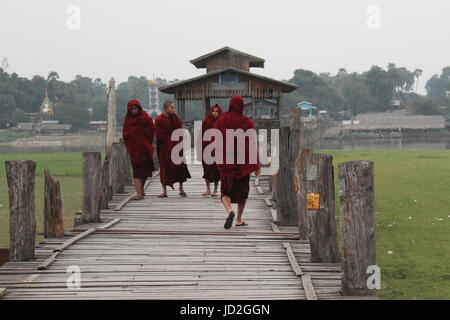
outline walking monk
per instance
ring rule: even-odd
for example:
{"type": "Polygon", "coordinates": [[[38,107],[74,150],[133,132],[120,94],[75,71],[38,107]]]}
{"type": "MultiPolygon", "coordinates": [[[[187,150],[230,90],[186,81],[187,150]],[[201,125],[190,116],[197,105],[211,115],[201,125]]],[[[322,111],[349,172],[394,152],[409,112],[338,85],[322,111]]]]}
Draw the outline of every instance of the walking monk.
{"type": "Polygon", "coordinates": [[[250,174],[254,171],[257,176],[260,174],[260,166],[258,161],[256,141],[255,136],[250,134],[245,140],[245,144],[242,140],[238,143],[237,136],[234,137],[233,141],[227,141],[226,129],[233,129],[236,136],[242,128],[244,135],[249,128],[255,130],[254,124],[248,117],[243,115],[244,101],[241,96],[235,96],[230,100],[229,111],[222,114],[213,127],[222,133],[223,141],[223,148],[221,153],[217,152],[216,155],[217,166],[220,172],[221,180],[221,199],[224,206],[227,211],[228,215],[224,225],[224,229],[229,229],[232,225],[235,214],[232,208],[231,203],[238,203],[238,211],[235,226],[247,226],[246,222],[242,220],[242,216],[249,191],[250,174]],[[244,157],[238,161],[238,152],[245,152],[244,157]],[[234,159],[228,160],[227,154],[234,154],[234,159]]]}
{"type": "Polygon", "coordinates": [[[170,186],[173,190],[173,184],[177,182],[179,183],[179,192],[180,196],[185,197],[187,196],[183,188],[183,182],[187,181],[191,176],[186,165],[183,161],[181,164],[174,164],[171,158],[171,154],[173,147],[182,141],[182,137],[179,141],[171,141],[171,136],[174,131],[182,128],[182,123],[180,118],[175,114],[173,102],[167,100],[164,104],[164,111],[155,120],[155,127],[157,147],[157,151],[160,167],[160,179],[163,191],[158,197],[167,197],[167,191],[166,186],[170,186]]]}
{"type": "MultiPolygon", "coordinates": [[[[217,167],[215,162],[211,164],[206,163],[204,158],[202,156],[203,175],[203,179],[205,179],[207,190],[201,195],[206,196],[210,195],[213,197],[217,197],[217,191],[218,185],[220,178],[220,173],[217,167]],[[210,183],[214,183],[214,190],[211,195],[210,183]]],[[[212,129],[216,121],[222,113],[221,107],[217,104],[216,104],[210,108],[210,115],[206,116],[202,123],[202,133],[200,138],[202,138],[208,129],[212,129]]],[[[213,142],[211,141],[205,141],[202,139],[202,143],[201,152],[203,153],[206,147],[213,142]]],[[[214,158],[214,150],[212,154],[214,158]]]]}
{"type": "Polygon", "coordinates": [[[153,152],[154,151],[152,143],[154,136],[154,126],[152,118],[143,110],[139,101],[137,100],[130,100],[127,105],[127,113],[124,121],[123,130],[123,139],[132,164],[134,183],[136,190],[136,194],[133,200],[139,200],[145,198],[144,185],[147,178],[152,176],[152,171],[154,171],[153,152]]]}

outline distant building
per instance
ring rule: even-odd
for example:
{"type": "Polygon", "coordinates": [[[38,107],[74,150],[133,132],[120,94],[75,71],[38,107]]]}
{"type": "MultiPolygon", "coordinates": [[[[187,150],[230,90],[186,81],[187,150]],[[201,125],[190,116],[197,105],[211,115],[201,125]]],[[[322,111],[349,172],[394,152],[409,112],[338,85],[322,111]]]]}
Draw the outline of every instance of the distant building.
{"type": "Polygon", "coordinates": [[[399,136],[411,134],[434,133],[443,131],[446,127],[445,117],[432,115],[428,116],[422,115],[408,115],[402,110],[394,112],[375,113],[359,114],[355,119],[347,121],[343,121],[343,129],[344,135],[377,136],[399,136]]]}
{"type": "Polygon", "coordinates": [[[72,129],[72,125],[70,124],[59,124],[59,120],[45,120],[38,123],[35,127],[35,132],[41,134],[64,134],[68,132],[72,129]]]}
{"type": "Polygon", "coordinates": [[[106,132],[107,130],[107,121],[90,121],[89,124],[90,129],[94,130],[95,131],[102,132],[106,132]]]}
{"type": "Polygon", "coordinates": [[[34,129],[33,123],[18,123],[16,127],[13,128],[13,130],[18,131],[33,131],[34,129]]]}
{"type": "Polygon", "coordinates": [[[209,114],[210,106],[214,104],[213,100],[225,100],[228,102],[230,98],[236,95],[240,95],[245,99],[251,103],[250,113],[253,119],[257,117],[256,110],[257,101],[262,100],[271,100],[277,104],[274,120],[279,120],[281,116],[281,104],[282,94],[294,91],[297,87],[296,85],[286,82],[273,79],[251,72],[250,68],[264,68],[265,60],[255,56],[226,46],[217,50],[201,56],[190,61],[197,69],[206,69],[206,73],[202,75],[158,88],[161,92],[174,95],[174,101],[177,112],[183,121],[186,119],[186,102],[195,101],[202,101],[202,117],[209,114]]]}
{"type": "Polygon", "coordinates": [[[298,102],[297,107],[301,108],[302,111],[302,115],[305,114],[309,117],[312,118],[316,115],[313,114],[316,113],[317,115],[317,110],[318,108],[312,105],[313,104],[307,101],[303,101],[299,103],[298,102]]]}

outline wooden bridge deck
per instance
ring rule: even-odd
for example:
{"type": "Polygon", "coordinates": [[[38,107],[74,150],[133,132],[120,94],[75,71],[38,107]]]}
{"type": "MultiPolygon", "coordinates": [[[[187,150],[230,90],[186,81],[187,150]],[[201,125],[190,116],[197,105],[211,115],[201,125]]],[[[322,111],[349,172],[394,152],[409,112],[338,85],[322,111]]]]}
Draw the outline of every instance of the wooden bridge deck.
{"type": "MultiPolygon", "coordinates": [[[[65,239],[47,239],[36,247],[36,257],[35,261],[7,263],[0,268],[0,287],[8,288],[2,299],[316,299],[342,299],[340,293],[341,277],[340,264],[319,264],[311,262],[308,242],[298,240],[297,228],[276,226],[273,221],[268,195],[260,192],[268,190],[267,181],[262,180],[258,189],[253,178],[244,218],[250,225],[246,227],[234,227],[227,231],[222,228],[226,215],[219,198],[201,197],[204,188],[201,165],[189,165],[193,178],[184,185],[188,198],[179,197],[178,192],[169,190],[169,198],[156,198],[160,191],[159,176],[152,179],[145,189],[148,196],[145,200],[128,202],[119,210],[113,210],[127,195],[115,195],[109,205],[111,209],[101,211],[102,223],[79,226],[66,234],[65,239]],[[68,276],[67,267],[77,265],[81,270],[81,289],[68,289],[66,283],[68,276]],[[78,235],[79,240],[66,243],[78,235]]],[[[131,194],[134,188],[128,187],[125,191],[131,194]]]]}

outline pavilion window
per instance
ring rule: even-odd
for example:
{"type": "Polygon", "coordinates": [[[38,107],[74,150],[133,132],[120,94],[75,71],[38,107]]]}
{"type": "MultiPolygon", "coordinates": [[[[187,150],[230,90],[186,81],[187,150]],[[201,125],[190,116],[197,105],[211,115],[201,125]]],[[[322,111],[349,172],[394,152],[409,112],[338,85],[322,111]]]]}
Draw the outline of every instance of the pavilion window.
{"type": "Polygon", "coordinates": [[[220,73],[220,83],[237,83],[238,81],[238,76],[237,72],[233,71],[227,71],[220,73]]]}

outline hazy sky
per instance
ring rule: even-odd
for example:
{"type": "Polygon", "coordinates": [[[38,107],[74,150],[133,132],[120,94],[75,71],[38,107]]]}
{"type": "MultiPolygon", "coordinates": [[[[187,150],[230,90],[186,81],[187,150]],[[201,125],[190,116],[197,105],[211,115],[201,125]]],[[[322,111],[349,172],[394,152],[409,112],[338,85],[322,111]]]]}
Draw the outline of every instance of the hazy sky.
{"type": "Polygon", "coordinates": [[[112,76],[122,82],[130,75],[150,77],[154,74],[169,79],[184,79],[202,74],[205,70],[197,70],[189,60],[227,45],[266,59],[265,69],[251,69],[257,73],[282,80],[291,78],[294,70],[300,68],[334,74],[343,66],[350,72],[367,71],[373,64],[385,67],[391,62],[409,69],[421,68],[424,72],[419,84],[419,92],[423,93],[426,80],[450,64],[450,0],[316,0],[312,1],[286,0],[192,0],[188,1],[132,0],[121,1],[107,0],[2,0],[0,6],[0,58],[8,57],[9,71],[27,77],[38,74],[46,77],[50,70],[58,72],[62,80],[72,80],[76,74],[107,80],[112,76]],[[81,11],[78,20],[77,8],[81,11]]]}

